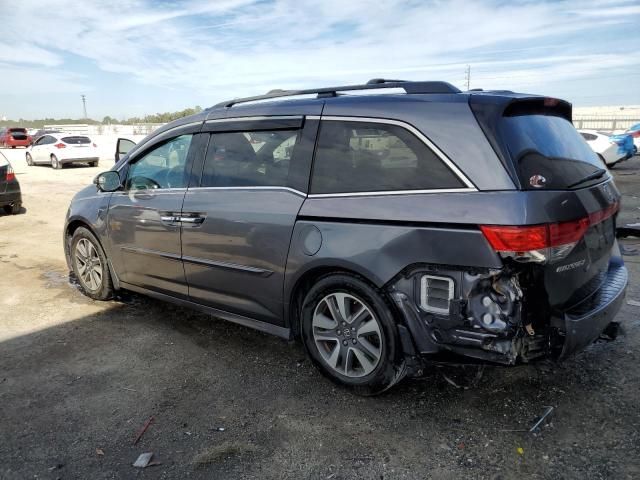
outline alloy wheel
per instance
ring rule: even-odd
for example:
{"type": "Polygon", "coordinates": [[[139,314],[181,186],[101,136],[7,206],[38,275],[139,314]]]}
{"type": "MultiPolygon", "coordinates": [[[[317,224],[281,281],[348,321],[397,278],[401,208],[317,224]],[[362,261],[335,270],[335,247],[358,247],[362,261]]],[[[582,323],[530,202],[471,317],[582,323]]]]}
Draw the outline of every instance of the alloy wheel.
{"type": "Polygon", "coordinates": [[[97,249],[89,239],[82,238],[76,243],[75,254],[75,260],[78,274],[84,287],[92,291],[96,291],[100,289],[102,285],[103,273],[103,267],[97,249]]]}
{"type": "Polygon", "coordinates": [[[383,341],[380,324],[370,308],[362,301],[355,297],[346,293],[332,293],[321,299],[314,311],[312,323],[313,340],[324,362],[331,368],[342,375],[353,378],[366,376],[374,370],[380,362],[382,353],[383,341]]]}

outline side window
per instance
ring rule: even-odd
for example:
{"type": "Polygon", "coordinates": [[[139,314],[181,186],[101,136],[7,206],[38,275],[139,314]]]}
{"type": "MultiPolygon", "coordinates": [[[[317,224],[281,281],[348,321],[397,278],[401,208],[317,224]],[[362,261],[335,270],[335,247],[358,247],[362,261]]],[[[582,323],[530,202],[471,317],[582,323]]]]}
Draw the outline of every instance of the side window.
{"type": "Polygon", "coordinates": [[[300,138],[301,130],[278,130],[274,131],[220,133],[212,133],[206,156],[201,186],[206,187],[272,186],[286,186],[293,152],[300,138]]]}
{"type": "Polygon", "coordinates": [[[597,139],[597,137],[596,135],[584,132],[580,132],[580,133],[585,140],[588,141],[592,141],[597,139]]]}
{"type": "Polygon", "coordinates": [[[134,162],[129,168],[126,184],[126,189],[152,189],[183,188],[187,186],[187,179],[186,170],[187,156],[193,135],[182,135],[158,146],[134,162]]]}
{"type": "Polygon", "coordinates": [[[362,122],[322,121],[313,168],[311,194],[346,193],[382,191],[460,188],[465,186],[455,174],[421,141],[410,132],[402,127],[394,125],[362,122]]]}
{"type": "Polygon", "coordinates": [[[35,145],[45,145],[47,142],[47,136],[42,136],[44,137],[40,137],[35,143],[35,145]]]}

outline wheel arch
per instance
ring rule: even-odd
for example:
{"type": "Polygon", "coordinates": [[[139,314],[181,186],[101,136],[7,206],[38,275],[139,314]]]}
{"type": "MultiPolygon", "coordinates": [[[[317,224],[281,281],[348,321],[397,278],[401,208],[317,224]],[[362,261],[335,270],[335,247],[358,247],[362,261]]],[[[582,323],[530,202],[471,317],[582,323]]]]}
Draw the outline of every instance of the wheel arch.
{"type": "MultiPolygon", "coordinates": [[[[346,274],[356,277],[369,284],[372,288],[379,289],[382,287],[381,280],[372,273],[365,270],[356,265],[347,265],[340,263],[332,263],[312,266],[299,275],[293,284],[286,299],[285,304],[287,308],[287,323],[291,331],[293,338],[300,338],[300,323],[299,314],[304,297],[314,283],[326,276],[332,274],[346,274]]],[[[380,293],[386,297],[386,293],[382,290],[380,293]]]]}
{"type": "Polygon", "coordinates": [[[119,281],[112,264],[107,251],[102,243],[98,234],[89,221],[81,217],[71,217],[68,221],[65,227],[64,232],[63,245],[68,268],[73,272],[73,268],[71,264],[71,254],[70,250],[71,244],[71,240],[76,230],[81,227],[85,228],[93,234],[106,256],[109,270],[113,284],[113,286],[117,291],[120,287],[119,281]]]}

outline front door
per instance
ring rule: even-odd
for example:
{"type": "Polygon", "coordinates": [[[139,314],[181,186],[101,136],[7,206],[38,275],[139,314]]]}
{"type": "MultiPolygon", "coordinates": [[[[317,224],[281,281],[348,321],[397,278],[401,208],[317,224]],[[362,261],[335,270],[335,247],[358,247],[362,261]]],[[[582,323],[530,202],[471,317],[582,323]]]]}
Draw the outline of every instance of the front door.
{"type": "Polygon", "coordinates": [[[46,135],[39,138],[34,144],[31,149],[30,154],[34,163],[42,163],[50,161],[47,154],[48,150],[48,145],[52,143],[51,140],[53,137],[46,135]]]}
{"type": "Polygon", "coordinates": [[[292,232],[297,215],[305,198],[312,153],[318,121],[307,121],[303,129],[303,118],[284,118],[272,117],[267,120],[216,122],[210,125],[205,124],[204,130],[212,131],[208,146],[200,182],[187,190],[182,211],[197,217],[201,223],[183,223],[183,259],[190,297],[193,301],[254,319],[283,326],[283,293],[284,271],[292,232]]]}
{"type": "Polygon", "coordinates": [[[113,193],[109,206],[108,225],[114,267],[121,281],[129,284],[180,297],[187,297],[187,290],[181,257],[180,226],[180,216],[187,185],[190,162],[189,152],[194,135],[190,133],[169,138],[144,151],[131,160],[122,191],[113,193]]]}

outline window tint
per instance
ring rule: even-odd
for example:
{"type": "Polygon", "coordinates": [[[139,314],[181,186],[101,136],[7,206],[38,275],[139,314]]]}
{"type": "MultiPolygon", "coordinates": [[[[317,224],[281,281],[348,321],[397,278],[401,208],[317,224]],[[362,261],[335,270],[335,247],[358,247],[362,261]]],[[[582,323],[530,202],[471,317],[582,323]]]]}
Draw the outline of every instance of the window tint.
{"type": "Polygon", "coordinates": [[[267,186],[286,186],[288,177],[290,164],[294,149],[299,141],[301,130],[280,130],[276,131],[222,133],[212,134],[207,152],[201,186],[206,187],[267,186]]]}
{"type": "Polygon", "coordinates": [[[89,144],[92,142],[91,141],[88,137],[84,136],[68,136],[70,137],[65,137],[61,139],[64,142],[68,144],[89,144]]]}
{"type": "Polygon", "coordinates": [[[187,186],[186,164],[189,147],[192,139],[192,135],[181,135],[157,147],[143,156],[130,166],[126,185],[126,189],[146,189],[183,188],[187,186]]]}
{"type": "Polygon", "coordinates": [[[45,145],[52,144],[56,142],[56,138],[49,135],[45,135],[45,136],[41,138],[38,142],[38,145],[45,145]]]}
{"type": "MultiPolygon", "coordinates": [[[[498,125],[498,131],[516,168],[522,186],[526,189],[540,188],[531,185],[531,176],[542,175],[546,180],[543,189],[568,189],[585,177],[599,171],[603,166],[597,155],[578,133],[572,124],[564,118],[551,115],[517,115],[502,118],[498,125]]],[[[601,182],[603,178],[593,179],[593,183],[601,182]]],[[[578,189],[589,185],[585,183],[581,183],[578,189]]]]}
{"type": "Polygon", "coordinates": [[[311,194],[406,190],[461,188],[465,186],[451,171],[425,144],[404,128],[386,124],[355,122],[323,121],[321,126],[316,154],[314,162],[311,194]]]}
{"type": "Polygon", "coordinates": [[[597,139],[597,137],[596,135],[584,132],[580,132],[580,133],[585,140],[588,141],[592,141],[597,139]]]}

